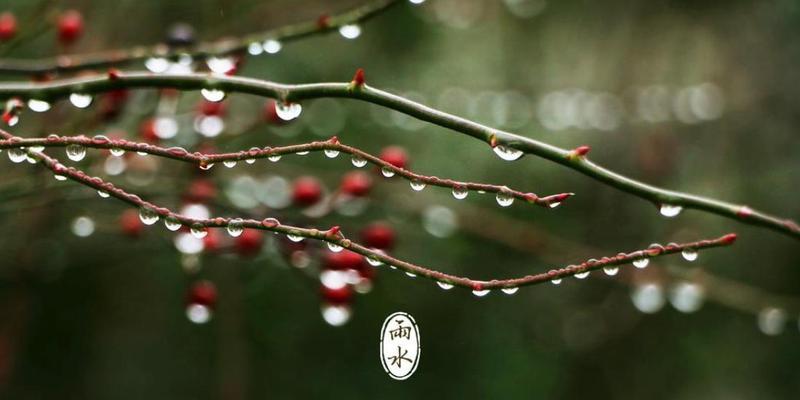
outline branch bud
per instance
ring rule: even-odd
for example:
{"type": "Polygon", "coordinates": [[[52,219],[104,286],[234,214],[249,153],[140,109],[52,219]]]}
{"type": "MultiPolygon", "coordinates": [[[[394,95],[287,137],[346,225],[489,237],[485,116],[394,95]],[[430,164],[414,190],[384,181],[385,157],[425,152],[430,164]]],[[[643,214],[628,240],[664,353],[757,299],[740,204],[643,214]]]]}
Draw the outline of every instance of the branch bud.
{"type": "Polygon", "coordinates": [[[722,237],[722,242],[726,244],[731,244],[735,242],[737,238],[737,234],[733,233],[731,233],[722,237]]]}
{"type": "Polygon", "coordinates": [[[494,148],[498,146],[498,142],[497,137],[495,134],[492,134],[489,139],[489,141],[490,147],[494,149],[494,148]]]}

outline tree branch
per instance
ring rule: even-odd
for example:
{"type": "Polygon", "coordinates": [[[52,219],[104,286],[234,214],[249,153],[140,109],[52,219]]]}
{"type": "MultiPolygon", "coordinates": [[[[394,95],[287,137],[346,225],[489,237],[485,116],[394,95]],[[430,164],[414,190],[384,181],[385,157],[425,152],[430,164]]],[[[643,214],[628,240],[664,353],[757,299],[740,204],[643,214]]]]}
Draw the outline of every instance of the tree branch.
{"type": "Polygon", "coordinates": [[[272,98],[285,102],[327,97],[356,99],[383,106],[472,137],[489,144],[538,156],[565,166],[615,188],[652,202],[661,207],[673,207],[673,213],[683,208],[700,210],[782,233],[800,240],[800,226],[793,220],[780,218],[748,207],[701,196],[664,189],[641,182],[614,172],[590,161],[586,156],[589,149],[583,146],[573,150],[568,150],[515,134],[495,129],[424,105],[364,84],[344,83],[322,83],[291,85],[240,77],[214,76],[203,74],[154,74],[137,72],[123,73],[114,72],[108,76],[87,77],[54,81],[43,83],[12,83],[0,84],[0,98],[18,97],[48,101],[66,97],[73,93],[97,93],[124,88],[173,88],[185,90],[215,89],[227,92],[243,93],[272,98]]]}
{"type": "Polygon", "coordinates": [[[204,153],[191,153],[180,147],[166,148],[154,145],[123,140],[113,140],[103,136],[97,136],[90,138],[83,136],[63,136],[51,135],[46,138],[30,138],[24,139],[16,137],[0,141],[0,149],[21,149],[33,147],[65,147],[71,145],[100,149],[118,149],[149,154],[190,163],[206,168],[218,163],[228,161],[245,161],[306,152],[315,152],[329,150],[346,153],[379,167],[384,171],[388,171],[413,183],[450,188],[454,190],[465,190],[495,193],[506,198],[518,199],[548,208],[554,208],[573,195],[573,193],[563,193],[540,197],[533,193],[514,190],[504,186],[480,183],[463,182],[418,174],[406,169],[397,167],[375,156],[354,147],[342,144],[336,136],[326,141],[317,141],[303,144],[218,154],[204,153]]]}
{"type": "MultiPolygon", "coordinates": [[[[688,243],[651,246],[650,248],[596,260],[592,259],[579,264],[524,277],[490,281],[478,280],[448,274],[410,263],[371,249],[345,238],[337,227],[323,230],[285,225],[273,218],[267,218],[263,220],[222,218],[196,219],[187,217],[145,200],[97,177],[91,177],[82,171],[72,167],[66,167],[56,159],[41,152],[25,149],[28,155],[41,163],[55,174],[77,182],[143,210],[152,219],[168,218],[194,230],[204,230],[210,228],[227,228],[233,221],[243,228],[265,230],[327,242],[348,249],[365,257],[373,264],[385,264],[403,271],[413,276],[420,276],[437,281],[443,287],[461,286],[470,289],[477,295],[481,296],[493,289],[505,289],[512,294],[518,287],[552,281],[602,268],[626,264],[637,260],[677,253],[686,250],[697,251],[709,248],[731,245],[735,240],[737,235],[730,234],[711,240],[704,240],[688,243]]],[[[0,129],[0,136],[11,141],[22,140],[0,129]]]]}
{"type": "Polygon", "coordinates": [[[26,59],[0,59],[0,73],[27,74],[37,74],[75,72],[83,70],[125,65],[155,57],[174,59],[184,54],[188,54],[195,58],[223,56],[246,52],[249,45],[255,42],[259,43],[269,39],[284,42],[288,42],[314,35],[333,31],[344,25],[362,22],[401,2],[401,0],[373,0],[365,4],[335,15],[324,15],[312,21],[307,21],[247,35],[240,38],[203,42],[188,48],[171,49],[165,44],[150,46],[141,46],[125,49],[107,51],[93,54],[71,55],[30,60],[26,59]]]}

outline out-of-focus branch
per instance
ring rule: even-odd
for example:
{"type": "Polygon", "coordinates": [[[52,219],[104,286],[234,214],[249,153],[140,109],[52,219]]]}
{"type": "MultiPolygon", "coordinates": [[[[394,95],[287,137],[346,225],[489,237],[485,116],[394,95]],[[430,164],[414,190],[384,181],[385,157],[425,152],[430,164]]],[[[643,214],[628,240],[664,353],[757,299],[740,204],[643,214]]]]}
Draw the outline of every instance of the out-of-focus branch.
{"type": "Polygon", "coordinates": [[[514,190],[504,186],[480,183],[463,182],[418,174],[406,169],[397,167],[373,155],[354,147],[340,143],[336,136],[328,140],[288,146],[275,147],[220,154],[192,153],[180,147],[166,148],[150,144],[133,142],[125,140],[113,140],[103,136],[97,136],[90,138],[83,136],[63,136],[51,135],[46,138],[13,138],[0,141],[0,149],[21,149],[33,147],[63,147],[74,145],[90,148],[132,151],[149,154],[196,164],[202,168],[208,168],[217,163],[246,161],[265,158],[278,157],[286,154],[325,151],[335,157],[340,151],[354,156],[354,163],[361,167],[369,163],[379,166],[385,175],[398,176],[408,180],[419,189],[427,185],[445,187],[458,191],[478,191],[496,193],[501,200],[518,199],[548,208],[555,208],[574,193],[563,193],[540,197],[533,193],[514,190]]]}
{"type": "MultiPolygon", "coordinates": [[[[599,260],[593,259],[577,264],[535,275],[501,280],[477,280],[448,274],[403,261],[356,243],[344,237],[337,226],[324,230],[283,225],[275,218],[267,218],[263,220],[220,218],[198,219],[190,218],[144,200],[97,177],[92,177],[73,167],[66,167],[56,159],[38,151],[26,149],[27,155],[51,170],[56,175],[64,177],[96,190],[105,197],[113,197],[140,209],[143,220],[151,224],[162,218],[172,223],[190,227],[194,232],[202,232],[209,228],[230,228],[234,223],[237,229],[260,229],[285,234],[291,238],[305,238],[319,240],[332,244],[334,248],[348,249],[365,257],[373,265],[385,264],[403,271],[413,276],[420,276],[437,281],[442,288],[449,288],[455,286],[470,288],[476,295],[483,296],[493,289],[502,289],[509,293],[515,292],[518,287],[556,280],[606,267],[611,267],[688,250],[695,251],[732,244],[736,238],[736,234],[729,234],[716,239],[663,246],[652,246],[648,249],[619,254],[612,257],[604,257],[599,260]]],[[[14,136],[0,129],[0,137],[14,141],[14,136]]]]}
{"type": "Polygon", "coordinates": [[[706,197],[664,189],[641,182],[614,172],[590,161],[587,156],[590,148],[583,146],[569,150],[515,134],[495,129],[424,105],[364,84],[363,73],[349,83],[322,83],[289,85],[248,78],[197,74],[156,74],[138,72],[120,73],[116,71],[107,75],[53,81],[45,83],[8,83],[0,85],[0,98],[16,97],[46,101],[56,100],[77,93],[89,94],[125,88],[172,88],[184,90],[198,90],[202,89],[244,93],[273,98],[286,103],[308,99],[328,97],[356,99],[383,106],[472,137],[487,143],[509,160],[527,153],[547,159],[579,172],[605,184],[655,203],[665,216],[675,216],[685,207],[715,214],[782,233],[800,240],[800,226],[793,220],[776,217],[743,205],[734,204],[706,197]]]}
{"type": "Polygon", "coordinates": [[[172,58],[187,54],[195,58],[201,58],[230,55],[245,52],[251,43],[273,40],[284,42],[289,42],[313,35],[327,33],[345,25],[362,22],[401,2],[401,0],[373,0],[365,4],[339,14],[323,15],[316,19],[248,35],[238,38],[199,43],[189,48],[170,48],[165,43],[152,46],[143,46],[83,55],[69,55],[40,59],[0,59],[0,73],[29,74],[39,74],[69,72],[125,65],[155,57],[172,58]]]}

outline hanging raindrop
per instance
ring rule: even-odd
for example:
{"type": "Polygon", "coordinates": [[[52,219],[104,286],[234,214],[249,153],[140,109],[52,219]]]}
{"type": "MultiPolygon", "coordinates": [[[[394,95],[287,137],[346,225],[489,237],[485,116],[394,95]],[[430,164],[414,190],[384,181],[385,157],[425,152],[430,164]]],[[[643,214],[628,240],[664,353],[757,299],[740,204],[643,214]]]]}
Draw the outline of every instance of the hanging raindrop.
{"type": "Polygon", "coordinates": [[[229,221],[229,222],[226,228],[228,234],[232,237],[237,237],[241,235],[244,231],[243,220],[239,218],[237,218],[229,221]]]}
{"type": "Polygon", "coordinates": [[[453,197],[456,199],[461,200],[466,198],[468,194],[468,190],[463,187],[457,186],[452,189],[452,191],[453,197]]]}
{"type": "Polygon", "coordinates": [[[72,93],[69,98],[70,102],[77,108],[86,108],[92,103],[92,99],[91,95],[86,94],[72,93]]]}
{"type": "Polygon", "coordinates": [[[522,157],[524,153],[520,150],[519,150],[501,145],[498,145],[493,148],[493,151],[502,159],[508,161],[514,161],[522,157]]]}
{"type": "Polygon", "coordinates": [[[201,239],[207,236],[209,234],[208,233],[207,229],[203,226],[199,224],[196,224],[190,227],[190,233],[196,238],[201,239]]]}
{"type": "Polygon", "coordinates": [[[170,66],[170,62],[167,59],[158,57],[154,57],[146,60],[145,63],[145,68],[149,71],[155,73],[162,73],[167,71],[170,66]]]}
{"type": "Polygon", "coordinates": [[[269,54],[275,54],[279,52],[282,48],[282,44],[278,41],[273,39],[270,39],[263,42],[262,46],[265,52],[269,54]]]}
{"type": "Polygon", "coordinates": [[[48,102],[40,100],[32,99],[30,99],[27,104],[29,108],[30,109],[35,112],[44,112],[48,111],[51,107],[51,106],[48,102]]]}
{"type": "Polygon", "coordinates": [[[228,168],[232,168],[236,166],[237,165],[237,161],[235,160],[225,160],[224,162],[223,160],[223,165],[228,168]]]}
{"type": "Polygon", "coordinates": [[[500,290],[504,293],[508,295],[512,295],[516,293],[519,289],[518,287],[510,287],[508,288],[503,288],[500,290]]]}
{"type": "Polygon", "coordinates": [[[611,276],[616,276],[619,271],[619,267],[617,266],[605,266],[607,267],[603,267],[603,270],[606,275],[611,276]]]}
{"type": "Polygon", "coordinates": [[[682,211],[682,207],[680,206],[675,205],[663,204],[660,208],[660,212],[662,216],[669,217],[674,217],[678,215],[682,211]]]}
{"type": "Polygon", "coordinates": [[[698,253],[696,249],[687,248],[682,251],[681,254],[684,259],[691,262],[696,260],[698,257],[698,253]]]}
{"type": "Polygon", "coordinates": [[[11,161],[15,163],[20,163],[26,160],[27,156],[27,152],[23,149],[19,148],[13,148],[8,150],[8,156],[11,161]]]}
{"type": "Polygon", "coordinates": [[[96,191],[101,198],[106,198],[110,197],[110,194],[108,192],[100,190],[96,191]]]}
{"type": "Polygon", "coordinates": [[[332,252],[337,253],[342,251],[343,250],[343,246],[333,242],[326,242],[328,249],[332,252]]]}
{"type": "Polygon", "coordinates": [[[217,89],[208,89],[204,88],[200,90],[202,95],[208,102],[218,102],[222,101],[225,97],[225,92],[217,89]]]}
{"type": "Polygon", "coordinates": [[[590,273],[591,272],[587,270],[585,271],[574,274],[575,278],[580,279],[584,279],[588,277],[590,273]]]}
{"type": "Polygon", "coordinates": [[[299,235],[292,234],[288,234],[286,235],[289,240],[293,242],[300,242],[304,240],[304,237],[299,235]]]}
{"type": "Polygon", "coordinates": [[[167,216],[164,220],[164,224],[166,228],[170,231],[176,231],[180,229],[182,225],[180,221],[175,217],[171,215],[167,216]]]}
{"type": "Polygon", "coordinates": [[[281,158],[282,156],[279,154],[275,154],[267,157],[269,161],[274,162],[278,162],[281,158]]]}
{"type": "Polygon", "coordinates": [[[302,110],[302,106],[297,103],[286,103],[278,102],[275,107],[275,111],[279,118],[285,121],[289,121],[295,119],[301,114],[302,110]]]}
{"type": "Polygon", "coordinates": [[[381,173],[384,177],[389,178],[393,177],[395,174],[395,172],[391,169],[387,167],[382,167],[381,169],[381,173]]]}
{"type": "Polygon", "coordinates": [[[409,182],[412,189],[413,190],[419,192],[417,191],[421,191],[426,187],[425,183],[418,180],[413,180],[409,182]]]}
{"type": "Polygon", "coordinates": [[[361,32],[360,26],[355,24],[346,24],[348,25],[343,25],[339,28],[339,32],[341,36],[347,39],[354,39],[360,36],[361,32]]]}
{"type": "Polygon", "coordinates": [[[513,204],[514,200],[514,197],[510,194],[506,192],[500,192],[496,193],[496,200],[498,204],[502,207],[507,207],[513,204]]]}
{"type": "Polygon", "coordinates": [[[556,285],[560,285],[562,281],[561,277],[556,279],[552,279],[551,282],[552,284],[556,285]]]}
{"type": "Polygon", "coordinates": [[[642,269],[647,267],[649,263],[649,259],[647,258],[641,258],[633,261],[633,265],[637,268],[642,269]]]}
{"type": "Polygon", "coordinates": [[[84,159],[86,155],[87,151],[85,147],[77,144],[71,144],[66,147],[65,151],[68,158],[73,161],[78,162],[84,159]]]}
{"type": "Polygon", "coordinates": [[[472,292],[474,295],[478,297],[482,297],[488,294],[491,291],[488,289],[484,289],[482,290],[473,290],[472,292]]]}
{"type": "Polygon", "coordinates": [[[152,225],[156,223],[159,219],[159,215],[152,209],[147,207],[143,207],[139,209],[139,217],[143,224],[148,225],[152,225]]]}
{"type": "Polygon", "coordinates": [[[441,281],[437,281],[437,285],[442,289],[445,290],[449,290],[453,288],[454,286],[455,285],[441,281]]]}
{"type": "Polygon", "coordinates": [[[367,164],[367,160],[358,155],[353,155],[351,158],[351,164],[357,168],[359,168],[363,167],[367,164]]]}
{"type": "Polygon", "coordinates": [[[115,148],[111,148],[110,150],[110,154],[114,156],[119,157],[125,154],[125,150],[123,149],[115,148]]]}
{"type": "Polygon", "coordinates": [[[327,150],[324,150],[324,153],[327,157],[332,159],[337,157],[340,153],[338,150],[329,149],[325,149],[327,150]]]}

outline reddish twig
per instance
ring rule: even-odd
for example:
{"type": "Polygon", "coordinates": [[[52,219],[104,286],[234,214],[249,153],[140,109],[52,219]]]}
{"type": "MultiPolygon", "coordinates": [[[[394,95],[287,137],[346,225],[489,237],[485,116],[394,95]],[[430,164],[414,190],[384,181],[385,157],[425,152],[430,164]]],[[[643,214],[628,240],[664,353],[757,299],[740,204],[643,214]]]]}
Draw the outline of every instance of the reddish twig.
{"type": "MultiPolygon", "coordinates": [[[[481,296],[493,289],[503,289],[508,293],[514,293],[518,287],[550,281],[554,281],[577,274],[582,274],[600,268],[617,266],[639,260],[690,250],[695,251],[732,244],[736,238],[736,234],[729,234],[713,240],[704,240],[681,244],[670,244],[666,246],[652,246],[648,249],[627,253],[620,253],[616,256],[592,260],[539,274],[516,278],[485,281],[447,274],[398,259],[356,243],[344,237],[338,227],[323,230],[285,225],[273,218],[267,218],[263,220],[222,218],[196,219],[187,217],[145,200],[97,177],[92,177],[73,167],[66,167],[56,159],[41,152],[25,149],[29,156],[39,161],[56,175],[62,176],[101,192],[107,197],[113,197],[138,208],[152,220],[162,218],[177,222],[194,230],[204,230],[210,228],[228,228],[233,222],[242,228],[258,229],[323,241],[355,252],[365,257],[373,265],[385,264],[394,267],[414,276],[421,276],[437,281],[442,288],[458,286],[470,289],[477,295],[481,296]]],[[[0,136],[12,142],[22,140],[0,129],[0,136]]]]}
{"type": "Polygon", "coordinates": [[[209,168],[215,164],[230,161],[237,162],[307,152],[329,151],[346,153],[356,157],[354,163],[364,162],[361,166],[371,163],[381,168],[384,173],[399,176],[409,181],[414,185],[427,185],[451,188],[455,191],[474,191],[496,193],[500,199],[518,199],[549,208],[554,208],[574,194],[569,192],[540,197],[533,193],[514,190],[504,186],[480,183],[463,182],[418,174],[406,169],[397,167],[377,157],[357,148],[340,143],[336,136],[326,141],[318,141],[302,144],[234,152],[218,154],[191,152],[179,147],[166,148],[155,145],[125,140],[113,140],[103,136],[97,136],[90,138],[83,136],[63,136],[51,135],[46,138],[24,138],[15,137],[0,141],[0,149],[35,147],[65,147],[71,145],[77,145],[89,148],[106,149],[118,149],[149,154],[196,164],[203,168],[209,168]]]}

